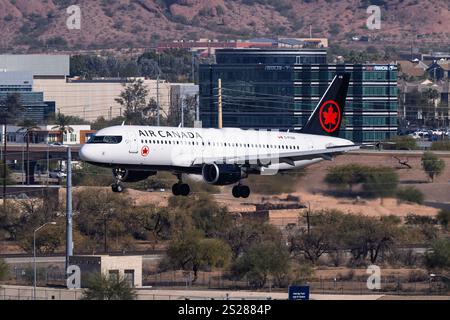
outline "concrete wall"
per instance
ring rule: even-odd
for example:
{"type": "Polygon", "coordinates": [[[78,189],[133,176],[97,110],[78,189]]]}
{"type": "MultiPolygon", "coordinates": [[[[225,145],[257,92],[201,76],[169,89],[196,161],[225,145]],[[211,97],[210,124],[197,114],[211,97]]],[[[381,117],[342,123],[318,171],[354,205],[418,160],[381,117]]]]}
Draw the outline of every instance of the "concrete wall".
{"type": "Polygon", "coordinates": [[[101,256],[101,270],[103,274],[108,274],[110,270],[118,270],[121,277],[124,277],[125,270],[134,270],[134,284],[136,288],[142,287],[142,256],[101,256]]]}
{"type": "MultiPolygon", "coordinates": [[[[115,100],[124,89],[123,82],[113,81],[78,81],[68,82],[64,79],[34,79],[33,90],[43,92],[45,101],[55,101],[56,105],[56,112],[60,112],[66,115],[80,117],[89,121],[95,121],[98,117],[102,116],[106,119],[113,118],[121,115],[125,111],[121,107],[115,100]]],[[[170,103],[170,84],[165,82],[160,81],[159,88],[160,107],[167,113],[170,103]]],[[[145,79],[144,83],[149,91],[149,98],[154,98],[156,101],[157,91],[157,81],[145,79]]]]}

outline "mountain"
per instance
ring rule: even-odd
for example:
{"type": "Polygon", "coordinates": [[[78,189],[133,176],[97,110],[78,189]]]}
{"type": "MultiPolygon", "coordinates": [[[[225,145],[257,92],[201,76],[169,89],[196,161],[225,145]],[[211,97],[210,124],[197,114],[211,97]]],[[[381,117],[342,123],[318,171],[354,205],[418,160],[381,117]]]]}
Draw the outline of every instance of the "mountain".
{"type": "Polygon", "coordinates": [[[354,45],[351,41],[352,35],[366,35],[374,39],[371,45],[393,45],[407,47],[412,45],[444,48],[450,37],[450,5],[448,0],[431,0],[427,1],[411,0],[103,0],[99,1],[85,0],[0,0],[0,50],[18,52],[63,49],[77,50],[99,48],[150,47],[160,40],[189,39],[207,38],[228,39],[287,36],[297,37],[308,36],[311,28],[313,37],[329,37],[332,43],[346,45],[354,45]],[[367,7],[374,3],[381,7],[382,21],[381,30],[369,31],[365,26],[368,16],[367,7]],[[81,30],[70,30],[66,27],[67,7],[75,3],[81,8],[81,30]]]}

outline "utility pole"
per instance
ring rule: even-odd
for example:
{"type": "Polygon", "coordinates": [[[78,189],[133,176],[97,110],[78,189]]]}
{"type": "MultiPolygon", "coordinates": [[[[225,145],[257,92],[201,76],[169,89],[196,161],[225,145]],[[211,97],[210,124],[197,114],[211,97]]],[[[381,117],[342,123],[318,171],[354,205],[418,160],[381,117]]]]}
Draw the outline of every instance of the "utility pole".
{"type": "Polygon", "coordinates": [[[73,255],[73,250],[72,227],[72,179],[71,156],[71,147],[67,145],[67,176],[66,183],[67,181],[66,192],[66,268],[65,272],[67,273],[67,269],[69,265],[69,257],[73,255]]]}
{"type": "Polygon", "coordinates": [[[195,58],[194,51],[192,51],[191,66],[192,83],[196,82],[195,81],[195,58]]]}
{"type": "Polygon", "coordinates": [[[220,78],[218,80],[218,128],[221,129],[222,129],[223,122],[222,115],[222,82],[220,78]]]}
{"type": "Polygon", "coordinates": [[[306,219],[307,217],[307,232],[309,236],[310,233],[310,209],[311,211],[310,207],[310,203],[308,201],[308,207],[307,214],[306,219]]]}
{"type": "Polygon", "coordinates": [[[5,122],[4,126],[4,130],[3,139],[4,143],[3,148],[3,204],[5,211],[6,209],[6,181],[7,161],[7,153],[6,155],[7,149],[7,125],[5,122]]]}
{"type": "Polygon", "coordinates": [[[158,71],[157,82],[157,95],[156,99],[157,105],[157,126],[160,126],[160,110],[159,93],[159,83],[160,75],[158,71]]]}
{"type": "Polygon", "coordinates": [[[182,96],[181,98],[181,127],[185,128],[184,127],[184,100],[182,96]]]}
{"type": "Polygon", "coordinates": [[[107,214],[104,214],[104,249],[105,255],[108,251],[107,244],[107,214]]]}

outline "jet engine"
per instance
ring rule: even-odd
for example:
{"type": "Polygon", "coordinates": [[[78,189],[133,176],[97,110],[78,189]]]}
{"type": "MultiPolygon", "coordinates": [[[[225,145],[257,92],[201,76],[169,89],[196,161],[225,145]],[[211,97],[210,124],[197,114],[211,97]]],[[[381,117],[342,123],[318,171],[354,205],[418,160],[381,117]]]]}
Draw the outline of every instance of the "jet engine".
{"type": "Polygon", "coordinates": [[[227,185],[232,184],[238,182],[243,178],[245,178],[245,174],[241,169],[241,168],[235,165],[229,164],[205,164],[202,169],[202,174],[204,181],[210,184],[215,185],[227,185]]]}
{"type": "Polygon", "coordinates": [[[125,182],[136,182],[147,179],[149,176],[156,175],[157,171],[144,171],[132,170],[120,168],[115,168],[112,170],[114,178],[118,181],[125,182]]]}

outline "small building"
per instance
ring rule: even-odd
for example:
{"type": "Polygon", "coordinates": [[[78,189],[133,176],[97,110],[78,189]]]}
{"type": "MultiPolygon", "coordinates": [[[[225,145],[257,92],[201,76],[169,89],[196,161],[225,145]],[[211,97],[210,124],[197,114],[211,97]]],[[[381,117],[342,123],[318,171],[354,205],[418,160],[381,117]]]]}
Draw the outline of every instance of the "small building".
{"type": "Polygon", "coordinates": [[[445,60],[441,60],[439,61],[435,61],[431,64],[427,70],[429,76],[436,81],[450,79],[450,61],[445,60]]]}
{"type": "Polygon", "coordinates": [[[428,68],[428,65],[421,61],[415,61],[401,60],[397,62],[400,66],[400,70],[399,72],[400,76],[410,77],[415,78],[420,78],[424,77],[426,72],[428,68]]]}
{"type": "Polygon", "coordinates": [[[87,287],[87,282],[93,274],[100,273],[116,279],[122,278],[130,283],[131,287],[138,288],[142,287],[142,256],[121,256],[100,255],[96,256],[71,256],[69,260],[70,265],[75,265],[79,267],[81,272],[81,287],[87,287]]]}
{"type": "MultiPolygon", "coordinates": [[[[71,145],[84,144],[96,131],[91,129],[91,125],[70,125],[72,132],[65,134],[57,129],[56,125],[38,125],[36,129],[30,134],[30,143],[34,144],[45,143],[54,143],[58,142],[67,145],[71,145]]],[[[13,143],[26,143],[26,132],[18,126],[7,126],[7,132],[8,142],[13,143]]],[[[4,132],[3,124],[0,128],[3,130],[0,132],[4,132]]],[[[2,137],[1,141],[3,141],[2,137]]]]}

